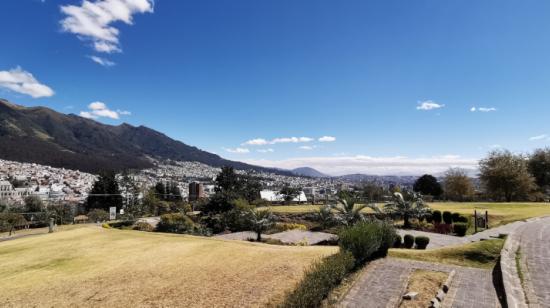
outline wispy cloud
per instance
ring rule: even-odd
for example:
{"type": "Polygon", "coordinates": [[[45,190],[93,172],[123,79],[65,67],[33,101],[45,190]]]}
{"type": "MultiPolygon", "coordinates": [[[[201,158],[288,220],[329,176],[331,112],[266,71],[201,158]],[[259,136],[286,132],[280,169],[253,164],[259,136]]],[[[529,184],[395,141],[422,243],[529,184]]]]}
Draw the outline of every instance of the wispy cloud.
{"type": "Polygon", "coordinates": [[[305,146],[300,146],[299,149],[304,150],[312,150],[316,147],[315,146],[311,146],[303,145],[305,146]]]}
{"type": "Polygon", "coordinates": [[[248,163],[268,167],[274,167],[286,169],[292,169],[305,166],[311,167],[328,174],[337,175],[356,173],[379,175],[420,175],[426,173],[436,174],[443,172],[451,167],[458,167],[473,170],[477,168],[478,164],[478,159],[473,159],[463,158],[457,155],[449,155],[421,158],[410,158],[401,156],[393,157],[374,157],[362,155],[352,156],[308,157],[292,158],[284,160],[268,160],[264,159],[256,160],[242,160],[248,163]]]}
{"type": "Polygon", "coordinates": [[[250,152],[251,151],[247,148],[244,148],[238,147],[236,148],[222,148],[227,152],[237,154],[245,154],[250,152]]]}
{"type": "Polygon", "coordinates": [[[474,112],[492,112],[497,111],[497,109],[493,107],[473,107],[469,109],[471,110],[469,111],[474,112]]]}
{"type": "Polygon", "coordinates": [[[83,0],[80,5],[64,5],[60,7],[61,12],[67,16],[60,22],[63,30],[70,33],[76,34],[78,38],[91,41],[96,51],[106,53],[121,52],[119,37],[120,31],[111,24],[121,21],[129,25],[133,25],[133,15],[139,13],[152,13],[154,4],[153,0],[103,0],[93,1],[83,0]]]}
{"type": "Polygon", "coordinates": [[[269,145],[285,143],[305,143],[313,141],[315,139],[308,137],[283,137],[279,138],[275,138],[271,140],[267,140],[263,138],[258,138],[249,140],[241,144],[244,145],[252,145],[256,146],[265,145],[269,145]]]}
{"type": "Polygon", "coordinates": [[[102,102],[97,101],[89,104],[88,107],[89,110],[80,112],[80,116],[86,118],[93,119],[97,119],[103,117],[113,119],[119,119],[121,115],[129,115],[132,113],[128,111],[118,110],[115,111],[108,108],[106,104],[102,102]]]}
{"type": "Polygon", "coordinates": [[[92,61],[105,67],[111,67],[115,65],[115,62],[108,60],[108,59],[96,56],[88,56],[92,61]]]}
{"type": "Polygon", "coordinates": [[[323,136],[318,139],[319,142],[332,142],[336,141],[336,138],[332,136],[323,136]]]}
{"type": "Polygon", "coordinates": [[[0,71],[0,88],[4,88],[15,92],[28,95],[34,98],[46,97],[50,97],[54,95],[54,91],[49,87],[41,83],[30,73],[26,71],[19,67],[6,71],[0,71]]]}
{"type": "Polygon", "coordinates": [[[431,100],[426,100],[428,101],[419,101],[417,106],[416,109],[419,110],[427,111],[430,110],[439,109],[445,107],[445,106],[446,105],[437,103],[431,100]]]}
{"type": "Polygon", "coordinates": [[[540,135],[534,136],[529,138],[530,141],[535,141],[547,139],[546,140],[550,139],[548,138],[550,137],[546,134],[542,134],[540,135]]]}
{"type": "Polygon", "coordinates": [[[258,149],[257,152],[262,153],[273,153],[274,151],[274,149],[270,148],[266,148],[268,149],[258,149]]]}

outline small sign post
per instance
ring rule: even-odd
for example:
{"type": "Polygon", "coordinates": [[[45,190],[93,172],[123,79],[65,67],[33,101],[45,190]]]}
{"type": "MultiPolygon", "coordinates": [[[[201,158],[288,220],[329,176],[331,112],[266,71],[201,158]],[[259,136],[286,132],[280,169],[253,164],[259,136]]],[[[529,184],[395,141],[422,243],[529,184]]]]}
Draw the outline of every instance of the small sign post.
{"type": "Polygon", "coordinates": [[[109,216],[110,220],[115,220],[116,218],[116,207],[110,207],[110,212],[109,210],[110,218],[109,216]]]}

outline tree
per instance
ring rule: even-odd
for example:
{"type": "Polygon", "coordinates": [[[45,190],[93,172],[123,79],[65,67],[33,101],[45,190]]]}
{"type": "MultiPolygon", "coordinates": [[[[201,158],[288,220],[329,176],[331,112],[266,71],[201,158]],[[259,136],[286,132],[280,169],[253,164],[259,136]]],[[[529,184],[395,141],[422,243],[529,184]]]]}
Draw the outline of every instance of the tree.
{"type": "Polygon", "coordinates": [[[150,214],[155,215],[159,214],[157,210],[161,201],[160,200],[157,196],[156,191],[156,189],[152,188],[147,191],[142,201],[142,205],[143,205],[141,209],[136,209],[137,213],[138,214],[150,214]]]}
{"type": "Polygon", "coordinates": [[[93,186],[87,199],[87,206],[88,210],[96,208],[101,209],[108,211],[110,207],[116,207],[118,211],[118,209],[122,208],[122,198],[117,181],[116,180],[115,173],[111,171],[112,172],[105,172],[101,173],[96,181],[93,186]]]}
{"type": "Polygon", "coordinates": [[[15,228],[16,227],[21,226],[27,223],[27,222],[22,214],[9,212],[3,212],[5,213],[0,213],[0,226],[2,226],[2,229],[5,228],[10,231],[9,232],[9,236],[11,236],[15,228]]]}
{"type": "Polygon", "coordinates": [[[287,183],[280,189],[279,194],[283,196],[284,201],[286,204],[290,204],[296,197],[300,195],[301,191],[301,189],[296,187],[292,187],[287,183]]]}
{"type": "Polygon", "coordinates": [[[215,194],[210,199],[204,208],[204,211],[208,213],[220,213],[230,211],[233,207],[233,201],[242,198],[250,202],[252,202],[260,196],[261,185],[257,178],[250,175],[240,175],[236,173],[232,167],[222,167],[221,171],[216,178],[216,183],[215,194]]]}
{"type": "Polygon", "coordinates": [[[462,169],[458,168],[451,168],[446,171],[444,179],[444,189],[446,198],[457,201],[462,201],[469,200],[473,197],[475,190],[472,180],[468,177],[466,172],[462,169]]]}
{"type": "Polygon", "coordinates": [[[529,171],[533,176],[538,187],[544,192],[550,190],[550,148],[543,149],[539,149],[535,150],[533,154],[529,158],[528,165],[529,171]]]}
{"type": "Polygon", "coordinates": [[[386,193],[385,189],[381,186],[373,182],[369,182],[364,185],[362,189],[362,193],[363,197],[370,201],[378,201],[382,200],[382,199],[386,193]]]}
{"type": "Polygon", "coordinates": [[[360,212],[367,207],[371,205],[367,204],[358,204],[358,199],[352,195],[347,193],[339,193],[337,203],[331,205],[331,208],[338,212],[342,218],[343,222],[347,225],[351,225],[356,222],[364,220],[364,215],[360,212]]]}
{"type": "Polygon", "coordinates": [[[410,218],[419,218],[425,215],[430,212],[430,208],[425,204],[420,194],[416,193],[411,193],[413,194],[409,196],[409,200],[406,200],[403,194],[396,192],[393,196],[392,201],[384,206],[384,212],[388,214],[399,215],[404,218],[404,228],[410,228],[410,218]]]}
{"type": "Polygon", "coordinates": [[[252,229],[257,235],[257,241],[261,241],[261,234],[273,226],[274,222],[274,218],[270,209],[263,210],[260,210],[255,208],[248,211],[248,215],[249,223],[252,229]]]}
{"type": "Polygon", "coordinates": [[[119,187],[124,190],[123,206],[126,211],[133,213],[138,206],[139,201],[138,196],[140,191],[138,186],[133,179],[129,174],[127,170],[123,170],[120,180],[119,187]]]}
{"type": "Polygon", "coordinates": [[[527,159],[521,155],[516,155],[506,150],[499,150],[489,153],[488,157],[480,161],[480,178],[488,194],[498,201],[505,200],[507,203],[515,200],[524,200],[528,199],[530,193],[536,188],[535,184],[535,180],[529,172],[527,159]]]}
{"type": "Polygon", "coordinates": [[[429,195],[434,197],[438,197],[442,195],[443,191],[441,185],[435,177],[429,174],[425,174],[416,180],[413,187],[413,190],[420,193],[424,195],[429,195]]]}
{"type": "Polygon", "coordinates": [[[25,207],[25,211],[28,212],[41,212],[44,210],[44,206],[42,200],[37,196],[29,196],[24,199],[25,207]]]}

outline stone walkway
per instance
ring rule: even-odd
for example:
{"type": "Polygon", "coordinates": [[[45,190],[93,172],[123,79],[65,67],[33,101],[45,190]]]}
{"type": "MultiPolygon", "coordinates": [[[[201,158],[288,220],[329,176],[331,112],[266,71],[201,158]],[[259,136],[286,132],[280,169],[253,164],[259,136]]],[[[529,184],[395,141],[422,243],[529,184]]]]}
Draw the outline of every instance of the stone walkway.
{"type": "Polygon", "coordinates": [[[512,223],[482,231],[475,234],[462,237],[428,232],[412,230],[405,230],[399,229],[398,231],[401,236],[408,234],[415,236],[426,236],[430,238],[430,242],[427,249],[434,249],[449,246],[463,244],[496,238],[503,234],[509,234],[521,226],[525,225],[527,221],[518,221],[512,223]]]}
{"type": "MultiPolygon", "coordinates": [[[[290,244],[307,243],[307,245],[315,245],[324,242],[329,241],[336,240],[336,236],[332,234],[320,232],[315,232],[299,230],[290,230],[286,231],[269,235],[265,234],[262,234],[262,238],[267,238],[276,239],[286,244],[290,244]]],[[[214,238],[229,240],[241,240],[256,239],[256,232],[244,231],[242,232],[237,232],[225,234],[215,235],[214,238]]]]}
{"type": "Polygon", "coordinates": [[[525,278],[524,288],[530,307],[550,307],[550,218],[545,218],[532,221],[516,231],[519,238],[519,243],[522,260],[522,272],[525,278]]]}
{"type": "Polygon", "coordinates": [[[461,307],[468,308],[501,307],[493,284],[491,271],[487,270],[424,262],[390,258],[386,258],[372,262],[367,266],[339,305],[339,307],[360,308],[398,307],[407,285],[408,278],[414,269],[421,269],[448,272],[455,270],[456,274],[451,284],[450,289],[442,304],[442,307],[461,307]]]}

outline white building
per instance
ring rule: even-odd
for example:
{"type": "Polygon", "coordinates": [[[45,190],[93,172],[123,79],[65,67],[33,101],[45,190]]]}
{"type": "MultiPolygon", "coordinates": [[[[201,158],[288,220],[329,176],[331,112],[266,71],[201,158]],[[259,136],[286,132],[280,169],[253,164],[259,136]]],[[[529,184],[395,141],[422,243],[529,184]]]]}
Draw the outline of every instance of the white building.
{"type": "MultiPolygon", "coordinates": [[[[261,192],[260,190],[260,195],[261,199],[271,202],[281,202],[285,201],[284,199],[284,195],[280,194],[278,191],[266,190],[262,190],[261,192]]],[[[295,197],[295,198],[291,201],[300,203],[301,202],[307,202],[307,198],[304,192],[300,191],[299,195],[295,197]]]]}

